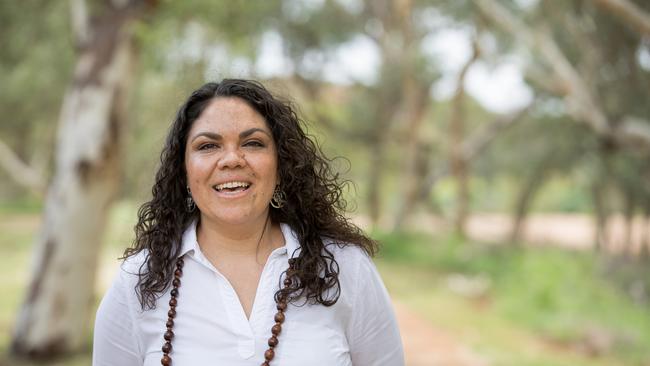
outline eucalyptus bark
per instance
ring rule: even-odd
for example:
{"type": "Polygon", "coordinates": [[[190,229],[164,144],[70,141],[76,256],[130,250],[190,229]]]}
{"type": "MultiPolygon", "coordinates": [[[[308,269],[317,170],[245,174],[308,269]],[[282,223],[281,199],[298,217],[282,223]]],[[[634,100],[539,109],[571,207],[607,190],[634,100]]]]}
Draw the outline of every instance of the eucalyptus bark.
{"type": "Polygon", "coordinates": [[[623,198],[622,207],[624,222],[624,241],[622,246],[623,254],[633,255],[634,242],[634,215],[636,210],[635,197],[635,192],[627,192],[623,191],[623,198]]]}
{"type": "Polygon", "coordinates": [[[120,176],[120,138],[124,123],[128,84],[132,76],[134,52],[129,25],[142,14],[144,3],[135,1],[105,4],[102,12],[95,17],[87,18],[84,1],[72,1],[72,11],[76,34],[78,57],[72,81],[64,97],[60,118],[56,151],[55,173],[47,194],[42,228],[35,244],[32,273],[25,301],[19,313],[10,351],[15,355],[30,358],[48,358],[78,350],[87,340],[88,325],[94,302],[95,275],[100,247],[110,206],[117,192],[120,176]]]}
{"type": "Polygon", "coordinates": [[[650,260],[650,209],[646,206],[642,209],[641,220],[641,235],[640,242],[639,257],[643,260],[650,260]]]}
{"type": "Polygon", "coordinates": [[[396,122],[403,125],[405,138],[402,159],[401,172],[399,182],[399,191],[403,193],[398,198],[399,207],[409,207],[409,210],[397,210],[391,220],[392,229],[397,231],[410,214],[420,183],[425,173],[422,166],[426,160],[424,142],[421,137],[420,131],[426,116],[427,109],[431,103],[431,98],[429,94],[431,84],[429,80],[423,79],[417,75],[419,37],[412,24],[412,1],[397,2],[396,12],[398,15],[400,32],[403,38],[404,49],[400,60],[401,64],[401,75],[400,94],[402,98],[399,110],[396,116],[396,122]]]}
{"type": "Polygon", "coordinates": [[[536,194],[542,186],[549,169],[551,163],[554,158],[553,154],[549,154],[549,156],[545,157],[533,170],[524,183],[516,202],[513,225],[510,236],[510,242],[516,245],[520,243],[529,211],[536,194]]]}
{"type": "Polygon", "coordinates": [[[594,234],[595,248],[596,252],[601,252],[607,249],[608,243],[608,233],[607,226],[608,212],[606,206],[606,201],[603,197],[605,193],[605,188],[603,184],[599,182],[594,182],[592,186],[592,200],[594,208],[595,231],[594,234]]]}
{"type": "Polygon", "coordinates": [[[465,115],[464,110],[465,92],[464,83],[469,70],[479,56],[479,50],[476,38],[473,42],[473,54],[461,69],[457,79],[456,91],[452,101],[452,107],[450,121],[449,139],[450,143],[449,150],[449,154],[451,173],[456,182],[456,211],[454,217],[454,226],[456,233],[464,237],[465,235],[465,228],[469,212],[469,164],[470,160],[465,158],[463,151],[463,145],[465,137],[465,115]]]}

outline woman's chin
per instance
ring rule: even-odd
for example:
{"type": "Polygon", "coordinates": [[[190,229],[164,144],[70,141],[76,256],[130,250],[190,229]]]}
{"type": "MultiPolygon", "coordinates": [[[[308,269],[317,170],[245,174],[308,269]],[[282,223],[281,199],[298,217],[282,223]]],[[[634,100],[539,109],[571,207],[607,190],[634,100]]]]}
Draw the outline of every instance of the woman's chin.
{"type": "Polygon", "coordinates": [[[248,225],[253,226],[264,220],[268,214],[268,210],[262,213],[254,214],[250,212],[242,212],[238,210],[222,210],[219,214],[209,213],[201,213],[201,219],[203,222],[208,221],[218,225],[241,226],[246,226],[248,225]]]}

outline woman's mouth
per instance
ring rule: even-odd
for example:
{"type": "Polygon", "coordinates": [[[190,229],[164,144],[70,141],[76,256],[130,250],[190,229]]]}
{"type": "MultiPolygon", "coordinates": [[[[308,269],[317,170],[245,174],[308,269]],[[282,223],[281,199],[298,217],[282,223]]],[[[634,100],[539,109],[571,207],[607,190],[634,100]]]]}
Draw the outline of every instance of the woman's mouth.
{"type": "Polygon", "coordinates": [[[227,182],[219,184],[213,186],[213,189],[219,193],[230,196],[233,195],[237,195],[238,193],[242,193],[246,191],[251,187],[251,183],[242,181],[230,181],[232,182],[227,182]]]}

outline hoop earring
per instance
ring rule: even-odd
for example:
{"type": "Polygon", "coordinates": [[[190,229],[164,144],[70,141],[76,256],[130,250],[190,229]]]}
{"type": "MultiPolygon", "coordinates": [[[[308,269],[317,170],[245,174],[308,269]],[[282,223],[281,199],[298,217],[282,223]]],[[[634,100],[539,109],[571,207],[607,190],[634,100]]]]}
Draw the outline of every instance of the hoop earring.
{"type": "Polygon", "coordinates": [[[196,205],[192,197],[191,192],[189,186],[187,186],[187,193],[188,195],[185,200],[186,207],[186,211],[190,213],[191,213],[196,209],[196,205]]]}
{"type": "Polygon", "coordinates": [[[285,193],[281,190],[279,185],[276,185],[270,203],[271,206],[278,209],[283,207],[285,205],[286,201],[286,197],[285,193]]]}

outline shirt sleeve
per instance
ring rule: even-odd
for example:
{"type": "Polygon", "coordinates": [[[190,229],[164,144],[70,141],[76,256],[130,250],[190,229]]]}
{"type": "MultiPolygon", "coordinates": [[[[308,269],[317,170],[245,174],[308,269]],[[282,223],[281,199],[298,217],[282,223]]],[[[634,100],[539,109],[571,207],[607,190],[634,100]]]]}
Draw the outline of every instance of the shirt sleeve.
{"type": "MultiPolygon", "coordinates": [[[[144,361],[141,355],[134,323],[134,315],[129,307],[128,287],[124,272],[121,268],[111,287],[103,298],[97,311],[94,330],[92,366],[142,366],[144,361]]],[[[135,294],[132,288],[130,293],[135,294]]]]}
{"type": "Polygon", "coordinates": [[[355,299],[353,304],[349,337],[351,358],[354,366],[404,366],[404,353],[398,326],[388,293],[375,266],[369,257],[364,255],[359,266],[359,271],[355,281],[357,281],[355,299]]]}

